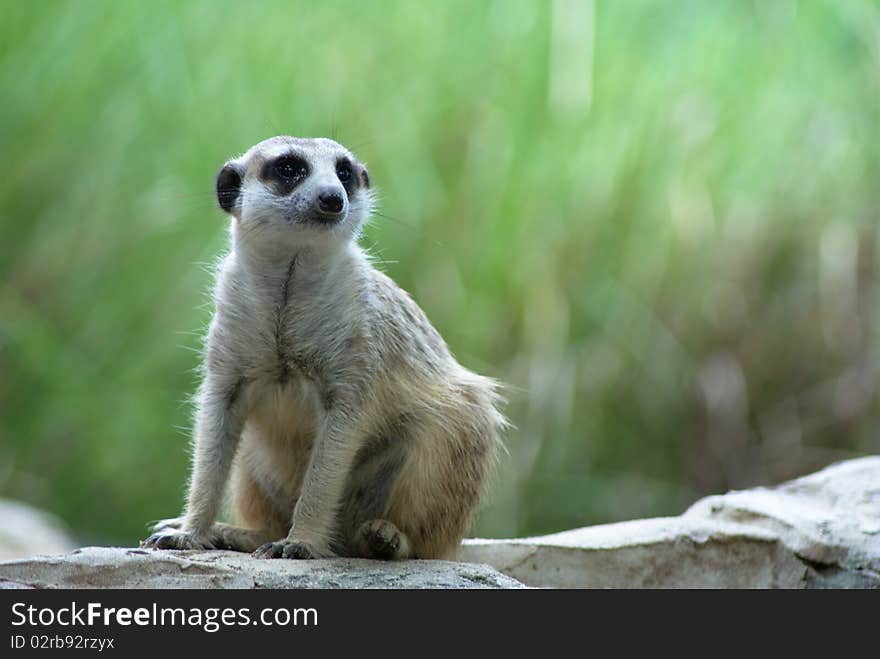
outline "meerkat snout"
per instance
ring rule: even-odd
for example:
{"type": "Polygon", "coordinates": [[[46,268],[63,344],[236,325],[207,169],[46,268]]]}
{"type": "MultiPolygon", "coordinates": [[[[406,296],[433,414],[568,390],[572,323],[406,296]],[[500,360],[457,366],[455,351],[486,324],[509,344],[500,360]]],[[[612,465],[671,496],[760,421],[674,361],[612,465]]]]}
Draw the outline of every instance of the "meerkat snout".
{"type": "Polygon", "coordinates": [[[324,215],[336,217],[343,213],[345,206],[345,200],[341,191],[334,188],[326,188],[319,191],[317,197],[317,206],[319,211],[324,215]]]}

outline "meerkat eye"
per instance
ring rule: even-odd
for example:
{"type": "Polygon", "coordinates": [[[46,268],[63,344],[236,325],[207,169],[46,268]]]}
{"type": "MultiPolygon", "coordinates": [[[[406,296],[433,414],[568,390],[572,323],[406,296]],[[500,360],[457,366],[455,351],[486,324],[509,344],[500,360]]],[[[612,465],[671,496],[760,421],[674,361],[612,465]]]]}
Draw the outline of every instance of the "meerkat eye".
{"type": "Polygon", "coordinates": [[[348,182],[351,178],[353,173],[351,164],[347,160],[342,160],[337,163],[336,170],[337,175],[339,179],[342,183],[348,182]]]}
{"type": "Polygon", "coordinates": [[[306,163],[300,159],[289,157],[283,157],[276,160],[273,168],[276,175],[283,179],[292,180],[305,178],[308,174],[308,167],[306,163]]]}

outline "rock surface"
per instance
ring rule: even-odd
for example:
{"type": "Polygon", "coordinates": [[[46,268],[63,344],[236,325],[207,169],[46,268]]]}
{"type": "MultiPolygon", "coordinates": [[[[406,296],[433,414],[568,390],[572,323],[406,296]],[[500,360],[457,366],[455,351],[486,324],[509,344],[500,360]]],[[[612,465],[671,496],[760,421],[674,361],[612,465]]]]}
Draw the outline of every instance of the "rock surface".
{"type": "Polygon", "coordinates": [[[164,551],[137,549],[89,547],[66,555],[43,557],[0,563],[0,588],[211,588],[234,589],[285,588],[401,588],[405,589],[428,588],[523,588],[522,584],[487,566],[443,561],[409,561],[392,563],[354,559],[312,560],[307,561],[255,559],[246,554],[224,551],[164,551]]]}
{"type": "Polygon", "coordinates": [[[55,516],[33,507],[16,501],[0,499],[0,561],[9,560],[39,554],[56,554],[70,551],[76,546],[61,522],[55,516]]]}
{"type": "Polygon", "coordinates": [[[679,517],[649,519],[577,529],[540,537],[506,540],[466,540],[460,560],[486,563],[528,585],[546,587],[819,588],[880,588],[880,457],[869,457],[835,464],[819,472],[775,487],[733,492],[700,500],[679,517]]]}
{"type": "Polygon", "coordinates": [[[776,487],[749,490],[704,498],[679,517],[650,519],[583,528],[541,537],[505,540],[466,540],[459,559],[468,562],[408,561],[393,563],[347,559],[306,561],[260,560],[235,552],[201,551],[175,552],[118,548],[88,548],[57,556],[45,556],[0,563],[0,587],[113,588],[471,588],[569,587],[786,588],[880,588],[880,456],[848,461],[776,487]]]}

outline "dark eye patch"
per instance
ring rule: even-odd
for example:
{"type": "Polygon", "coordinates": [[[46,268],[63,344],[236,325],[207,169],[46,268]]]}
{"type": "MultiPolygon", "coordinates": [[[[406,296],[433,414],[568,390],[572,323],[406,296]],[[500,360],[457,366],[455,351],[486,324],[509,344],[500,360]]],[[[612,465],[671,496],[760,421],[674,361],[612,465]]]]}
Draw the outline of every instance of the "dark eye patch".
{"type": "Polygon", "coordinates": [[[336,163],[336,174],[346,191],[348,195],[351,195],[358,186],[358,181],[355,175],[353,166],[351,162],[348,158],[339,158],[336,163]]]}
{"type": "Polygon", "coordinates": [[[307,177],[309,172],[308,165],[303,159],[297,157],[287,156],[283,156],[274,160],[272,168],[274,175],[279,178],[290,180],[307,177]]]}
{"type": "Polygon", "coordinates": [[[346,159],[341,159],[337,161],[336,168],[336,173],[341,182],[345,183],[351,178],[353,173],[351,163],[346,159]]]}
{"type": "Polygon", "coordinates": [[[261,179],[272,186],[278,194],[284,195],[288,194],[304,180],[308,177],[310,172],[308,164],[303,158],[293,154],[287,154],[268,161],[264,164],[261,173],[261,179]]]}

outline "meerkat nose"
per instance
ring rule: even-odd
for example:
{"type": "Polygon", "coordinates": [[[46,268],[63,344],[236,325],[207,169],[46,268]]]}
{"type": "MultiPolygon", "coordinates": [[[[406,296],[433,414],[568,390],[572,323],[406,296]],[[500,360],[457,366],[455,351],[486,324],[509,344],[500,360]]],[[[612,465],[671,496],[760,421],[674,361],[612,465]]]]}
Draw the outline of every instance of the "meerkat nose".
{"type": "Polygon", "coordinates": [[[344,207],[344,200],[341,194],[335,190],[321,191],[318,196],[318,207],[321,212],[329,214],[337,214],[341,213],[344,207]]]}

